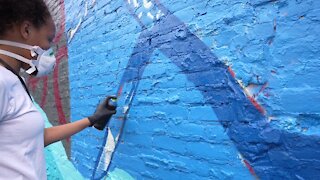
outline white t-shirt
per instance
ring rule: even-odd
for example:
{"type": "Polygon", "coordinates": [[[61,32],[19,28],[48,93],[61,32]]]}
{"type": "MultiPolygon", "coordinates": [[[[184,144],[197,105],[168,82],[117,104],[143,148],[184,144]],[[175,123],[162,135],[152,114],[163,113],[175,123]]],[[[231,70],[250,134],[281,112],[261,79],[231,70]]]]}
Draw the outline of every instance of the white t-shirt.
{"type": "Polygon", "coordinates": [[[26,92],[23,86],[16,75],[2,66],[0,64],[0,180],[43,180],[47,179],[44,152],[44,120],[26,92]]]}

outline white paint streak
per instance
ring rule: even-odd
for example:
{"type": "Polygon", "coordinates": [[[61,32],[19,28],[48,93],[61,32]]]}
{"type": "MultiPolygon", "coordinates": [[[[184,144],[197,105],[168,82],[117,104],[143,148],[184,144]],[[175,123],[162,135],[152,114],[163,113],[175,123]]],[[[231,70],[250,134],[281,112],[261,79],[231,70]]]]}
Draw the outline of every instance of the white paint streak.
{"type": "Polygon", "coordinates": [[[165,14],[160,11],[162,10],[159,10],[156,15],[156,19],[159,20],[160,18],[161,17],[165,14]]]}
{"type": "Polygon", "coordinates": [[[70,31],[68,42],[69,44],[73,38],[75,34],[79,29],[82,23],[82,19],[81,17],[76,27],[70,31]]]}
{"type": "Polygon", "coordinates": [[[149,12],[148,11],[147,15],[149,18],[153,20],[154,18],[154,16],[149,12]]]}
{"type": "Polygon", "coordinates": [[[127,106],[124,106],[123,109],[123,114],[126,114],[129,108],[128,104],[127,106]]]}
{"type": "Polygon", "coordinates": [[[143,14],[143,12],[140,12],[138,16],[139,20],[142,16],[143,14]]]}
{"type": "Polygon", "coordinates": [[[244,166],[245,168],[246,166],[246,164],[245,164],[243,156],[239,153],[238,152],[238,157],[241,161],[241,162],[244,166]]]}
{"type": "MultiPolygon", "coordinates": [[[[89,2],[85,2],[84,12],[83,16],[80,12],[78,15],[78,17],[82,16],[79,21],[77,25],[74,29],[71,29],[68,33],[68,43],[70,43],[76,33],[79,29],[83,21],[87,16],[90,8],[93,8],[95,6],[96,0],[92,0],[91,3],[91,5],[89,5],[89,2]]],[[[129,1],[131,0],[127,0],[129,1]]]]}
{"type": "Polygon", "coordinates": [[[146,9],[148,9],[152,6],[152,2],[150,1],[149,3],[147,0],[143,0],[143,4],[146,9]]]}
{"type": "Polygon", "coordinates": [[[88,2],[86,2],[85,5],[85,9],[84,16],[86,17],[88,14],[88,2]]]}
{"type": "Polygon", "coordinates": [[[135,8],[139,7],[139,2],[138,4],[137,0],[133,0],[133,4],[135,8]]]}
{"type": "Polygon", "coordinates": [[[103,170],[107,170],[108,167],[111,161],[111,158],[113,153],[115,149],[115,141],[111,131],[109,127],[108,126],[108,130],[107,143],[103,149],[102,156],[99,162],[98,167],[98,168],[103,170]]]}

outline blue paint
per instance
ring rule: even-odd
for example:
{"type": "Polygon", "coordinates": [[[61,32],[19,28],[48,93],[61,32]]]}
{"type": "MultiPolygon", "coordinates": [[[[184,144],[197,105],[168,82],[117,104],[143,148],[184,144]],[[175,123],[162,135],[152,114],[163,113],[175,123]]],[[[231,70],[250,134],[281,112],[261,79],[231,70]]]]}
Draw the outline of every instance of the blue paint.
{"type": "MultiPolygon", "coordinates": [[[[211,107],[213,112],[207,120],[213,120],[216,115],[222,126],[239,151],[253,167],[259,177],[266,178],[284,178],[288,179],[301,178],[315,178],[319,171],[319,137],[314,135],[307,135],[297,131],[291,131],[274,122],[268,124],[266,118],[258,112],[245,96],[240,87],[227,71],[227,67],[219,60],[223,55],[231,62],[239,77],[247,84],[252,83],[264,83],[267,79],[275,95],[271,100],[261,99],[270,114],[278,116],[300,118],[299,113],[317,114],[319,108],[318,83],[313,80],[319,76],[318,71],[312,71],[320,56],[311,49],[318,46],[314,35],[319,33],[318,25],[314,24],[314,28],[310,29],[307,25],[316,19],[319,13],[315,8],[320,4],[309,1],[272,2],[262,1],[250,1],[250,6],[243,11],[233,2],[222,3],[210,1],[208,6],[215,5],[206,9],[207,17],[192,19],[193,13],[188,13],[180,9],[186,5],[168,1],[166,7],[181,11],[174,14],[170,13],[152,26],[152,29],[143,29],[138,38],[134,35],[128,35],[137,43],[133,48],[132,52],[112,50],[113,47],[104,47],[116,63],[122,58],[118,77],[132,77],[127,79],[123,78],[121,82],[129,81],[133,78],[141,79],[141,88],[146,88],[145,95],[151,94],[155,91],[162,91],[170,94],[176,91],[164,91],[160,88],[171,88],[175,83],[165,86],[161,86],[168,83],[161,78],[157,83],[142,78],[145,67],[155,55],[156,49],[167,56],[192,84],[193,91],[201,91],[201,99],[195,102],[193,98],[182,97],[193,103],[202,103],[211,107]],[[213,29],[217,29],[218,35],[211,35],[204,34],[203,42],[195,35],[202,34],[196,28],[192,29],[182,22],[189,22],[213,29]],[[292,89],[297,85],[316,88],[299,90],[292,89]],[[228,12],[235,12],[230,18],[221,18],[228,12]],[[260,82],[251,74],[264,75],[260,82]],[[130,57],[126,71],[123,72],[127,57],[130,57]],[[297,21],[301,13],[307,18],[297,21]],[[277,74],[272,74],[270,70],[278,70],[277,74]],[[274,28],[274,19],[276,19],[276,32],[274,28]],[[307,106],[296,106],[302,102],[307,106]],[[271,46],[266,43],[273,39],[271,46]],[[261,12],[257,19],[252,18],[261,12]],[[298,43],[311,46],[298,46],[298,43]],[[211,41],[216,41],[216,45],[212,45],[211,41]],[[283,90],[284,86],[292,90],[283,90]],[[308,9],[315,9],[305,13],[308,9]]],[[[157,174],[152,173],[159,163],[143,164],[137,155],[141,149],[135,146],[135,138],[139,140],[137,144],[147,149],[153,141],[149,139],[142,143],[143,137],[151,134],[137,134],[136,130],[143,113],[137,110],[135,120],[131,121],[133,130],[129,123],[124,138],[129,143],[119,147],[119,151],[113,163],[114,167],[121,167],[138,177],[156,178],[158,173],[164,177],[170,177],[170,171],[161,169],[157,174]],[[128,164],[135,164],[134,168],[128,164]]],[[[93,112],[93,103],[89,98],[112,92],[118,82],[105,91],[100,91],[105,86],[88,87],[92,94],[86,96],[84,91],[79,94],[89,100],[90,107],[93,112]]],[[[223,172],[221,169],[217,171],[213,170],[209,172],[201,172],[201,176],[208,175],[214,177],[228,176],[238,170],[223,172]]],[[[145,110],[149,120],[167,120],[167,115],[159,113],[153,118],[152,113],[155,109],[145,110]]],[[[121,35],[126,36],[126,27],[119,32],[114,32],[105,37],[105,41],[117,39],[121,35]]],[[[76,101],[80,90],[75,89],[71,91],[72,97],[72,107],[78,107],[76,101]]],[[[174,156],[168,152],[164,152],[168,155],[164,159],[172,159],[181,162],[189,161],[183,158],[174,156]]],[[[75,157],[83,157],[75,153],[88,146],[74,145],[77,150],[73,150],[75,157]]],[[[148,130],[160,136],[168,132],[163,128],[154,131],[148,130]]],[[[83,112],[72,111],[72,119],[80,118],[83,112]]],[[[76,66],[77,62],[71,62],[70,69],[71,75],[82,68],[71,68],[72,65],[76,66]]],[[[69,46],[84,48],[79,40],[69,46]]],[[[186,86],[186,81],[179,81],[175,88],[186,86]]],[[[111,76],[100,81],[111,82],[117,77],[111,76]]],[[[88,85],[95,79],[85,78],[79,82],[87,81],[88,85]]],[[[130,19],[131,28],[140,24],[130,19]]],[[[95,133],[90,131],[74,139],[95,133]]],[[[152,80],[153,74],[149,71],[145,72],[152,80]]],[[[82,85],[73,83],[70,87],[82,87],[82,85]]],[[[207,150],[198,155],[211,155],[207,150]]],[[[200,5],[199,11],[203,11],[205,2],[200,5]]],[[[76,52],[71,52],[71,60],[76,56],[76,52]]],[[[185,117],[177,120],[177,124],[182,123],[185,117]]],[[[86,159],[85,164],[90,168],[90,161],[86,159]]],[[[85,102],[82,107],[89,111],[88,107],[85,102]]],[[[183,152],[184,148],[181,144],[178,151],[183,152]]],[[[195,132],[203,137],[201,130],[195,132]]],[[[121,46],[121,41],[116,41],[117,46],[121,46]]],[[[161,126],[161,123],[154,123],[154,126],[161,126]]],[[[89,141],[92,147],[98,145],[89,141]]],[[[91,148],[91,154],[97,152],[91,148]]],[[[199,165],[196,169],[207,165],[199,165]]],[[[118,71],[116,66],[111,69],[118,71]]],[[[139,107],[139,103],[132,106],[139,107]]],[[[319,118],[315,115],[315,122],[319,118]]],[[[156,154],[152,150],[149,154],[156,154]]],[[[134,44],[130,43],[130,49],[134,44]]],[[[220,138],[222,134],[216,134],[220,138]]],[[[197,139],[193,137],[187,140],[197,139]]],[[[82,170],[88,174],[88,170],[82,170]]]]}
{"type": "MultiPolygon", "coordinates": [[[[245,96],[240,87],[227,71],[227,67],[221,63],[205,44],[190,32],[187,29],[181,21],[167,11],[167,15],[152,28],[148,31],[146,30],[140,34],[140,40],[134,50],[128,65],[129,69],[139,69],[138,78],[144,68],[143,64],[147,63],[150,55],[144,50],[148,49],[151,54],[153,49],[159,49],[177,65],[186,75],[189,80],[194,83],[203,94],[207,104],[211,104],[221,123],[228,132],[230,139],[233,140],[241,154],[247,159],[254,168],[259,177],[275,177],[292,178],[298,176],[306,178],[316,177],[317,167],[313,166],[308,166],[308,171],[298,170],[306,163],[295,159],[298,157],[318,163],[314,160],[320,157],[318,137],[301,135],[271,128],[267,123],[266,119],[250,102],[245,96]],[[176,29],[186,32],[186,36],[182,39],[174,37],[176,33],[176,29]],[[316,150],[312,155],[308,154],[308,148],[316,150]],[[297,167],[290,170],[287,166],[288,163],[297,167]],[[302,147],[306,150],[302,155],[298,150],[302,147]],[[140,52],[144,52],[144,57],[137,56],[140,52]],[[171,28],[170,32],[161,28],[162,27],[171,28]],[[257,147],[252,153],[253,143],[257,147]],[[268,168],[276,169],[278,170],[269,172],[268,168]],[[153,38],[146,43],[147,37],[153,38]],[[294,144],[298,139],[299,145],[294,144]],[[284,158],[283,154],[287,154],[287,158],[284,158]],[[281,174],[286,171],[292,173],[281,174]],[[288,143],[294,146],[288,147],[288,143]],[[287,152],[284,151],[288,148],[287,152]]],[[[167,10],[160,5],[160,9],[166,12],[167,10]]],[[[127,77],[125,72],[124,77],[127,77]]]]}
{"type": "MultiPolygon", "coordinates": [[[[177,74],[180,70],[167,59],[163,54],[156,51],[157,56],[152,56],[150,64],[147,67],[141,78],[141,84],[137,90],[137,97],[134,101],[130,113],[130,117],[127,123],[123,138],[124,143],[120,145],[115,154],[114,160],[111,168],[132,169],[129,164],[134,164],[134,170],[137,172],[132,172],[136,177],[160,178],[156,175],[161,173],[161,177],[168,177],[172,178],[176,176],[184,177],[188,179],[195,179],[194,175],[187,174],[188,170],[193,169],[198,176],[222,178],[227,176],[223,174],[218,174],[225,169],[233,169],[233,175],[239,177],[250,179],[250,174],[241,164],[236,151],[231,142],[229,145],[209,145],[216,140],[221,140],[230,141],[223,129],[219,124],[215,114],[210,107],[199,104],[199,110],[195,107],[190,108],[190,113],[186,112],[187,106],[182,106],[178,101],[177,105],[165,101],[170,94],[175,94],[170,87],[166,93],[166,83],[161,83],[156,87],[157,89],[151,91],[153,95],[149,95],[145,101],[149,102],[155,100],[151,110],[149,104],[142,106],[139,97],[142,96],[142,92],[148,91],[150,87],[142,84],[148,84],[146,78],[153,69],[161,68],[163,64],[167,64],[166,70],[173,74],[177,74]],[[190,167],[184,166],[186,172],[178,173],[175,169],[173,173],[166,169],[166,161],[171,161],[173,160],[185,162],[190,167]],[[168,152],[160,156],[164,157],[158,161],[133,159],[129,156],[138,156],[141,152],[141,146],[144,154],[159,157],[163,149],[168,152]],[[185,144],[192,144],[194,148],[199,144],[198,141],[208,141],[202,145],[208,149],[202,150],[200,148],[188,149],[185,144]],[[203,154],[202,158],[207,154],[211,154],[209,162],[205,162],[189,157],[196,157],[203,154]],[[152,63],[161,58],[161,63],[152,63]],[[154,149],[159,149],[159,154],[154,152],[154,149]],[[222,165],[223,161],[229,163],[222,165]],[[215,169],[212,173],[210,168],[215,169]],[[181,122],[176,120],[181,118],[181,122]],[[217,162],[221,166],[216,166],[217,162]],[[137,148],[135,144],[139,144],[137,148]],[[229,153],[227,157],[225,153],[229,153]],[[219,157],[224,159],[216,159],[219,157]],[[199,127],[199,124],[204,125],[199,127]]],[[[199,103],[204,98],[197,90],[192,90],[188,99],[199,103]]],[[[180,81],[185,82],[187,87],[194,87],[193,83],[187,81],[186,76],[182,79],[172,80],[172,84],[180,81]]],[[[187,92],[180,89],[177,94],[181,93],[184,99],[187,92]]],[[[161,77],[155,80],[164,81],[161,77]]]]}

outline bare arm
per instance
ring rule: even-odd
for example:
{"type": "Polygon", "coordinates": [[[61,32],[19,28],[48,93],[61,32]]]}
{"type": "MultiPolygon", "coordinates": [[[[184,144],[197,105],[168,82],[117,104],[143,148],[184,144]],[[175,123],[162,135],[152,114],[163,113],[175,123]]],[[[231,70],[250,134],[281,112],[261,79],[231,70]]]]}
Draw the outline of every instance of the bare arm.
{"type": "Polygon", "coordinates": [[[74,122],[62,125],[52,127],[44,129],[44,145],[47,146],[53,143],[67,138],[81,131],[90,125],[90,122],[88,118],[84,118],[84,119],[74,122]]]}
{"type": "Polygon", "coordinates": [[[115,98],[112,96],[108,96],[103,102],[98,105],[96,110],[94,114],[93,115],[78,121],[74,122],[45,129],[44,132],[44,145],[46,146],[58,141],[65,139],[81,131],[87,127],[91,125],[98,124],[96,125],[102,124],[106,125],[110,119],[111,116],[116,113],[116,110],[109,110],[108,107],[108,103],[110,99],[115,98]]]}

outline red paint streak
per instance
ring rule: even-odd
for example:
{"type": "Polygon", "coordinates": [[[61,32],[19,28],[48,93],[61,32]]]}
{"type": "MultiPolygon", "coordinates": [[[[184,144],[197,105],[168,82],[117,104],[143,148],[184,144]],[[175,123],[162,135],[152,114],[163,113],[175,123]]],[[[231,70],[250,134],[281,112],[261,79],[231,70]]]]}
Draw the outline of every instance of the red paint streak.
{"type": "MultiPolygon", "coordinates": [[[[58,49],[57,48],[57,52],[55,55],[57,60],[57,64],[56,67],[54,71],[53,77],[54,83],[53,81],[54,91],[54,95],[56,106],[56,107],[58,114],[59,120],[58,120],[60,124],[65,124],[67,123],[65,115],[63,110],[61,96],[60,97],[59,84],[59,65],[63,57],[67,56],[67,49],[66,45],[65,45],[58,49]]],[[[62,38],[65,31],[65,7],[64,0],[59,0],[60,6],[60,13],[62,14],[60,27],[58,32],[53,42],[57,44],[58,43],[61,41],[61,37],[62,38]]],[[[69,136],[66,140],[69,145],[70,143],[70,138],[69,136]]]]}
{"type": "MultiPolygon", "coordinates": [[[[67,49],[66,45],[60,48],[59,48],[56,54],[57,64],[58,64],[55,69],[54,71],[53,78],[54,96],[56,105],[57,113],[58,111],[59,124],[66,124],[67,122],[63,109],[62,102],[60,94],[59,85],[59,65],[63,57],[67,55],[67,49]]],[[[69,144],[70,142],[70,137],[66,139],[69,144]]]]}
{"type": "Polygon", "coordinates": [[[268,83],[265,83],[261,88],[258,93],[257,95],[258,95],[264,91],[268,85],[268,83]]]}
{"type": "Polygon", "coordinates": [[[123,84],[119,89],[117,94],[118,98],[122,93],[123,87],[123,84]]]}
{"type": "MultiPolygon", "coordinates": [[[[65,44],[64,46],[58,49],[55,55],[57,60],[56,64],[57,64],[53,74],[53,87],[54,95],[56,106],[57,111],[59,120],[58,120],[60,124],[66,124],[67,122],[63,109],[62,104],[62,102],[59,89],[59,65],[63,57],[67,55],[67,48],[65,44]]],[[[60,42],[65,30],[65,7],[64,0],[59,0],[59,4],[60,10],[59,10],[62,15],[60,22],[61,22],[58,33],[57,33],[55,38],[53,41],[54,43],[58,43],[60,42]]],[[[68,138],[67,141],[69,140],[68,138]]]]}
{"type": "MultiPolygon", "coordinates": [[[[247,97],[257,110],[264,115],[266,114],[266,111],[264,109],[253,97],[247,96],[247,97]]],[[[230,66],[228,66],[228,70],[229,72],[232,76],[232,77],[236,79],[235,74],[234,72],[230,66]]],[[[266,83],[266,85],[265,83],[261,89],[260,89],[259,93],[261,92],[267,87],[268,83],[266,83]]]]}
{"type": "Polygon", "coordinates": [[[247,96],[248,98],[258,111],[264,115],[265,115],[266,112],[265,111],[263,108],[253,97],[247,96]]]}
{"type": "Polygon", "coordinates": [[[43,80],[43,88],[42,97],[41,101],[40,106],[43,107],[45,106],[47,97],[48,89],[48,77],[44,77],[43,80]]]}
{"type": "MultiPolygon", "coordinates": [[[[56,66],[55,70],[54,71],[53,78],[54,90],[54,94],[56,105],[57,110],[59,119],[59,123],[61,124],[65,124],[67,123],[63,110],[62,106],[62,102],[59,89],[59,66],[56,66]]],[[[62,46],[64,47],[60,48],[56,54],[57,62],[57,64],[59,64],[64,56],[66,55],[67,51],[67,50],[66,46],[62,46]]]]}
{"type": "Polygon", "coordinates": [[[244,159],[243,160],[243,161],[246,167],[248,168],[250,172],[253,176],[257,177],[257,176],[254,170],[250,164],[244,159]]]}
{"type": "Polygon", "coordinates": [[[228,70],[234,79],[236,77],[235,74],[235,73],[229,65],[228,70]]]}

